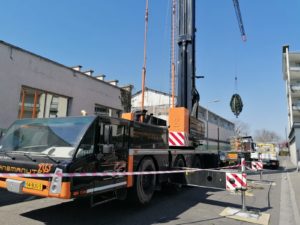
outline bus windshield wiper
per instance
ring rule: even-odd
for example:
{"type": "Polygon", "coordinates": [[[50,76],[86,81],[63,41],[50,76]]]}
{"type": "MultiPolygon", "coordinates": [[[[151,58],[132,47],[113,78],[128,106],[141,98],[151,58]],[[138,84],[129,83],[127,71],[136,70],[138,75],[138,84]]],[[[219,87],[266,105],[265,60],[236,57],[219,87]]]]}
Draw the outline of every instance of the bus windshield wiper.
{"type": "MultiPolygon", "coordinates": [[[[33,161],[36,162],[36,158],[35,160],[32,156],[33,155],[28,152],[22,151],[11,151],[10,154],[22,154],[22,152],[24,156],[33,161]]],[[[3,151],[0,151],[1,152],[5,153],[4,154],[12,159],[16,159],[14,157],[10,156],[7,152],[3,151]]]]}
{"type": "Polygon", "coordinates": [[[44,156],[45,156],[49,159],[56,163],[59,163],[60,161],[55,159],[48,154],[42,153],[40,154],[44,156]]]}
{"type": "Polygon", "coordinates": [[[23,152],[23,156],[27,157],[29,159],[35,162],[37,160],[33,158],[30,156],[32,155],[27,152],[23,151],[13,151],[9,153],[16,154],[22,154],[23,152]]]}
{"type": "Polygon", "coordinates": [[[29,153],[24,153],[23,155],[35,162],[36,160],[37,159],[32,158],[29,153]]]}

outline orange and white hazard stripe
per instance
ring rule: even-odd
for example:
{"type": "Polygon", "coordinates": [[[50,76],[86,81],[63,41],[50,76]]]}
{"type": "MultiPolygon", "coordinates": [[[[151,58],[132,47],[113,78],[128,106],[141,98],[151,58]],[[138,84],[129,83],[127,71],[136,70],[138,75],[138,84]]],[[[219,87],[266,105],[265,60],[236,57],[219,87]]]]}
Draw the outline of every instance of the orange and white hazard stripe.
{"type": "Polygon", "coordinates": [[[226,173],[226,190],[235,190],[241,188],[245,188],[247,187],[247,183],[246,174],[244,173],[226,173]]]}

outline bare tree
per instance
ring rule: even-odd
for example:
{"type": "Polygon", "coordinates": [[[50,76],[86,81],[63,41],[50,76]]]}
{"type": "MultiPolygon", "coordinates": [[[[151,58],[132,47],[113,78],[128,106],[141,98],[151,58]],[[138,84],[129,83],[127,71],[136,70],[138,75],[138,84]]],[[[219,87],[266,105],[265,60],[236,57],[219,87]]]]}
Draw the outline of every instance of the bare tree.
{"type": "Polygon", "coordinates": [[[256,130],[254,137],[254,140],[258,142],[279,142],[281,140],[280,136],[276,133],[275,132],[264,129],[260,130],[256,130]]]}
{"type": "Polygon", "coordinates": [[[235,136],[246,136],[250,134],[250,128],[248,124],[243,122],[239,120],[234,120],[236,121],[233,121],[235,125],[235,130],[234,128],[235,136]]]}

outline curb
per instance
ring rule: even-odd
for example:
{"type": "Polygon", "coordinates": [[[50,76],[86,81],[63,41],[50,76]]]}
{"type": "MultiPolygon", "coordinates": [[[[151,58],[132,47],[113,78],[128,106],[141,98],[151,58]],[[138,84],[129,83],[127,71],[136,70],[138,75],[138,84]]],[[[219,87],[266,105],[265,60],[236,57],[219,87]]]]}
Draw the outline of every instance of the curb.
{"type": "Polygon", "coordinates": [[[290,189],[290,196],[292,200],[291,203],[292,205],[294,218],[295,224],[300,224],[300,218],[299,209],[297,203],[295,199],[296,199],[295,191],[294,191],[292,183],[290,177],[289,173],[286,173],[287,175],[288,180],[290,189]]]}

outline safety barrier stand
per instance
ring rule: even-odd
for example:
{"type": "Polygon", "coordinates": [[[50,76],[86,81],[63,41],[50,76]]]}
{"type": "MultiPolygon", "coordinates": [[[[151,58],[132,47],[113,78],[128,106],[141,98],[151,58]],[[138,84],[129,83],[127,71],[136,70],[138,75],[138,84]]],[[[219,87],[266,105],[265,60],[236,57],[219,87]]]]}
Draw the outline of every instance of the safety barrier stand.
{"type": "MultiPolygon", "coordinates": [[[[247,189],[247,187],[241,187],[241,191],[242,205],[242,211],[245,212],[247,211],[246,207],[245,198],[245,193],[247,189]]],[[[241,160],[241,170],[242,174],[245,173],[246,169],[245,168],[245,160],[243,157],[241,160]]]]}
{"type": "MultiPolygon", "coordinates": [[[[235,189],[241,191],[241,209],[234,208],[228,207],[223,210],[220,214],[220,216],[224,216],[233,219],[257,224],[268,225],[270,216],[269,214],[257,212],[255,211],[248,211],[246,205],[246,196],[247,186],[242,186],[235,189]]],[[[242,158],[241,161],[241,170],[242,174],[246,174],[246,163],[244,158],[242,158]]]]}
{"type": "Polygon", "coordinates": [[[262,161],[252,161],[251,164],[251,169],[257,171],[261,172],[260,173],[260,180],[262,180],[263,172],[263,165],[262,161]]]}

